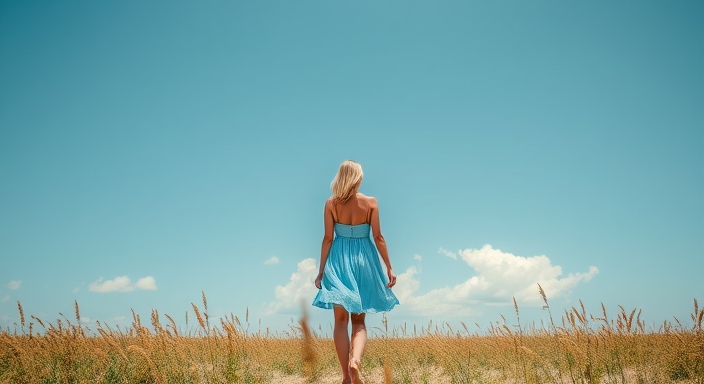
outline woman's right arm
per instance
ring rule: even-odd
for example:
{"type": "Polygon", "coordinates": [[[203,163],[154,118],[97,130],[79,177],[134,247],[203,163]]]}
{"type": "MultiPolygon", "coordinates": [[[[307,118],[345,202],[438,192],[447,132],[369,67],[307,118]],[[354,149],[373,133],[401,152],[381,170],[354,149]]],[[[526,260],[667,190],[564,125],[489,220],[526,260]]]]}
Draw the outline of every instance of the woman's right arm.
{"type": "Polygon", "coordinates": [[[315,281],[315,286],[319,289],[321,289],[321,283],[327,258],[333,241],[334,224],[334,220],[332,212],[332,201],[330,198],[326,203],[324,211],[324,235],[321,248],[321,252],[319,273],[315,281]]]}
{"type": "Polygon", "coordinates": [[[371,220],[372,232],[374,241],[380,255],[386,267],[389,281],[387,285],[390,288],[394,286],[396,282],[396,275],[393,273],[391,263],[388,254],[388,252],[384,237],[381,233],[380,224],[378,204],[375,198],[370,197],[371,220]]]}

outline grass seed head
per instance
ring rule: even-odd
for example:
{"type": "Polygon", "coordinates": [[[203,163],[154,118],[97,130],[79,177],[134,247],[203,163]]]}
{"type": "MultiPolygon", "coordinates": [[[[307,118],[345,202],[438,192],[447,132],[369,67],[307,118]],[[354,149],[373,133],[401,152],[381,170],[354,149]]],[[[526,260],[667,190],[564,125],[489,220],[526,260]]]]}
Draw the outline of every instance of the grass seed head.
{"type": "Polygon", "coordinates": [[[17,303],[20,317],[20,322],[22,327],[26,326],[25,325],[25,320],[23,308],[19,300],[17,303]]]}
{"type": "Polygon", "coordinates": [[[76,299],[74,302],[75,316],[77,324],[80,324],[80,311],[79,306],[76,299]]]}

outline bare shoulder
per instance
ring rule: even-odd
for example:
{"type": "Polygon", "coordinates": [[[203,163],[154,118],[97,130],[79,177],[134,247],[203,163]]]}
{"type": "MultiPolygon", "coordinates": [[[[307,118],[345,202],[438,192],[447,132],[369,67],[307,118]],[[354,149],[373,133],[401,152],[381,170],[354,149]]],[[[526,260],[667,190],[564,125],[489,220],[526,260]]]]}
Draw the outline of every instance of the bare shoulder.
{"type": "Polygon", "coordinates": [[[378,203],[375,197],[369,196],[364,195],[360,194],[361,196],[371,207],[376,208],[378,205],[378,203]]]}

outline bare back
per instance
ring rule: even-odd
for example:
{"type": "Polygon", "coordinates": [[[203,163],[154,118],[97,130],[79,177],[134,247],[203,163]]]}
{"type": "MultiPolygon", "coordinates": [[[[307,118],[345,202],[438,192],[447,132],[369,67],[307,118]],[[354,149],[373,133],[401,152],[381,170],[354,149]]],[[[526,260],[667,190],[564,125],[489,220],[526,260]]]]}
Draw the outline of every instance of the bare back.
{"type": "MultiPolygon", "coordinates": [[[[325,233],[323,243],[328,244],[332,242],[334,230],[334,224],[337,223],[349,225],[370,224],[373,238],[382,257],[386,258],[386,247],[384,239],[381,233],[378,204],[375,198],[358,193],[345,202],[339,202],[332,198],[327,200],[325,208],[324,221],[325,233]]],[[[328,248],[324,247],[323,253],[326,254],[328,248]]]]}
{"type": "Polygon", "coordinates": [[[331,211],[334,222],[343,224],[356,225],[367,223],[371,223],[372,213],[373,209],[372,198],[366,196],[360,193],[358,193],[346,201],[341,203],[333,200],[331,202],[331,211]]]}

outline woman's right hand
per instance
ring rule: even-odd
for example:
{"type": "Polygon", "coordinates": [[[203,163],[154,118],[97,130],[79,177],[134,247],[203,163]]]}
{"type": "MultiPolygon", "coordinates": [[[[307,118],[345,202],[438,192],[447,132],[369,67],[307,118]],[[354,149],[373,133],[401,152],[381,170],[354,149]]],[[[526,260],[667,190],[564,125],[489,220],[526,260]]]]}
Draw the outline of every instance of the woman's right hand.
{"type": "Polygon", "coordinates": [[[387,273],[389,281],[389,282],[387,285],[388,288],[392,288],[396,283],[396,276],[393,272],[391,268],[387,269],[387,273]]]}

